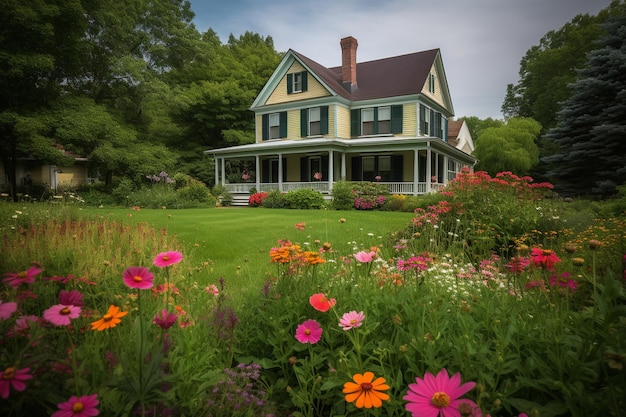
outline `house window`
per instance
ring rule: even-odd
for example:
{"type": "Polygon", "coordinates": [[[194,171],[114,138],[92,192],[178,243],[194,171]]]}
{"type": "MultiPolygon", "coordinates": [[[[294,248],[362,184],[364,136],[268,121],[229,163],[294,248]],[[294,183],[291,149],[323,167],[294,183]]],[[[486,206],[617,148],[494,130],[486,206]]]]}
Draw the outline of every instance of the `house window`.
{"type": "Polygon", "coordinates": [[[366,156],[362,158],[362,180],[369,181],[390,181],[392,176],[391,161],[391,155],[383,155],[381,156],[366,156]]]}
{"type": "Polygon", "coordinates": [[[275,139],[280,138],[280,120],[279,113],[273,113],[269,115],[269,139],[275,139]]]}
{"type": "Polygon", "coordinates": [[[391,134],[391,107],[378,107],[378,134],[391,134]]]}
{"type": "Polygon", "coordinates": [[[293,76],[293,87],[292,91],[295,93],[298,92],[302,92],[302,73],[294,73],[293,76]]]}
{"type": "Polygon", "coordinates": [[[431,131],[430,124],[431,114],[431,110],[430,108],[426,108],[424,114],[424,129],[423,134],[428,136],[428,134],[429,136],[431,131]]]}
{"type": "Polygon", "coordinates": [[[375,135],[374,122],[374,108],[362,109],[362,116],[361,135],[375,135]]]}
{"type": "Polygon", "coordinates": [[[315,136],[321,134],[321,124],[320,109],[319,107],[309,108],[309,136],[315,136]]]}
{"type": "Polygon", "coordinates": [[[301,72],[291,73],[287,74],[287,93],[290,94],[303,92],[307,91],[307,74],[306,70],[301,72]]]}
{"type": "MultiPolygon", "coordinates": [[[[318,157],[313,157],[309,158],[309,171],[308,169],[309,174],[308,181],[311,182],[315,180],[316,180],[315,175],[321,175],[322,172],[321,157],[317,156],[318,157]]],[[[323,179],[323,176],[320,178],[323,179]]]]}
{"type": "Polygon", "coordinates": [[[431,73],[429,75],[429,92],[433,94],[435,93],[435,75],[431,73]]]}

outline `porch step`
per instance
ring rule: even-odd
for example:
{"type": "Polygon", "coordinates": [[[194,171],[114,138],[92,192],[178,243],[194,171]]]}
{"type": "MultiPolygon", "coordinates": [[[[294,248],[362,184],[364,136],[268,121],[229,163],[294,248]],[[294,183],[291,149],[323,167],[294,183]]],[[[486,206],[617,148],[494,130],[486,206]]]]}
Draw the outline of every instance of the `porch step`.
{"type": "Polygon", "coordinates": [[[249,204],[249,195],[247,194],[232,194],[233,198],[231,205],[234,206],[248,206],[249,204]]]}

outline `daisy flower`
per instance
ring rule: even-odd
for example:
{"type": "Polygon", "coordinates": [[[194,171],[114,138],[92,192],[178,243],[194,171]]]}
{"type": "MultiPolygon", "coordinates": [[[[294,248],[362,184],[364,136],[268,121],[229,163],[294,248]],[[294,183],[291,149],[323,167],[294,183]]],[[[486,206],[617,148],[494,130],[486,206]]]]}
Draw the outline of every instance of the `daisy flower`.
{"type": "Polygon", "coordinates": [[[121,322],[121,318],[129,313],[126,311],[120,312],[120,308],[111,304],[107,313],[103,315],[101,319],[91,323],[92,330],[102,331],[106,329],[112,328],[121,322]]]}
{"type": "Polygon", "coordinates": [[[131,288],[144,289],[148,289],[152,287],[154,278],[153,274],[145,267],[128,267],[123,273],[123,278],[124,282],[127,286],[131,288]]]}
{"type": "Polygon", "coordinates": [[[365,317],[363,311],[357,313],[356,311],[351,311],[344,314],[340,320],[339,325],[342,329],[346,331],[355,328],[360,327],[365,317]]]}
{"type": "Polygon", "coordinates": [[[20,392],[25,390],[26,386],[24,382],[32,378],[32,375],[29,374],[30,368],[25,368],[17,370],[13,367],[8,367],[2,372],[0,372],[0,397],[4,399],[8,398],[10,393],[10,387],[13,387],[14,390],[20,392]]]}
{"type": "Polygon", "coordinates": [[[322,333],[322,329],[319,323],[315,320],[309,319],[304,322],[298,326],[296,330],[295,337],[299,342],[304,343],[309,343],[314,344],[318,342],[321,338],[322,333]]]}
{"type": "Polygon", "coordinates": [[[389,395],[383,392],[390,388],[386,383],[385,379],[381,377],[374,379],[374,373],[368,371],[363,374],[354,374],[353,381],[349,381],[345,383],[342,391],[345,395],[346,402],[354,402],[357,408],[378,408],[382,406],[382,401],[389,400],[389,395]]]}
{"type": "Polygon", "coordinates": [[[57,326],[68,326],[72,319],[77,319],[80,315],[81,307],[70,305],[57,304],[49,308],[43,312],[43,318],[53,324],[57,326]]]}
{"type": "Polygon", "coordinates": [[[177,263],[181,262],[184,256],[180,252],[176,251],[169,251],[158,254],[153,261],[154,265],[160,268],[164,268],[177,263]]]}
{"type": "Polygon", "coordinates": [[[413,417],[424,416],[435,417],[439,416],[444,417],[460,417],[459,406],[466,408],[470,407],[473,410],[479,407],[473,401],[459,398],[475,387],[475,382],[468,382],[461,385],[461,378],[460,373],[457,373],[450,378],[446,369],[441,369],[436,377],[428,371],[423,378],[416,378],[416,384],[409,384],[409,389],[403,399],[407,401],[406,410],[410,412],[413,417]]]}
{"type": "Polygon", "coordinates": [[[53,413],[51,417],[91,417],[96,416],[100,413],[97,408],[99,402],[97,399],[97,394],[92,394],[92,395],[76,397],[77,396],[72,396],[68,401],[58,404],[57,406],[59,410],[53,413]]]}

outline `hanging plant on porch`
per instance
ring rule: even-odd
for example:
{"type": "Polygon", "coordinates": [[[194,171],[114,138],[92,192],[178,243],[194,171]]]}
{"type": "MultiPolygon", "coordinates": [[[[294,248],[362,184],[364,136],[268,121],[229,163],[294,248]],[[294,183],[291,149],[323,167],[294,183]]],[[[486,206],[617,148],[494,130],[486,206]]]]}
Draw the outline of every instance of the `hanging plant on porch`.
{"type": "Polygon", "coordinates": [[[315,172],[313,177],[314,177],[315,180],[321,181],[322,179],[322,173],[320,172],[315,172]]]}

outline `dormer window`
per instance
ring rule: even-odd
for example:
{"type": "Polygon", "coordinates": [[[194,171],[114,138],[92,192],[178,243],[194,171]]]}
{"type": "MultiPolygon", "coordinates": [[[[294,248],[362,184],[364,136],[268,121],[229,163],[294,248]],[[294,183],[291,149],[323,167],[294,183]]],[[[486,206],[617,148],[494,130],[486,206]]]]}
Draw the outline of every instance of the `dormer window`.
{"type": "Polygon", "coordinates": [[[436,93],[435,92],[435,75],[431,73],[429,75],[429,92],[432,94],[436,93]]]}
{"type": "Polygon", "coordinates": [[[292,73],[287,74],[287,93],[290,94],[299,93],[307,91],[307,71],[298,72],[292,73]]]}

